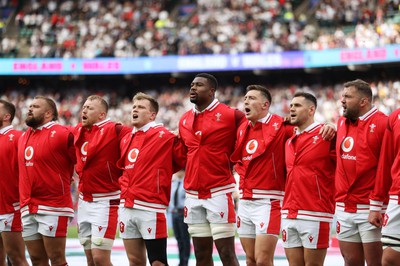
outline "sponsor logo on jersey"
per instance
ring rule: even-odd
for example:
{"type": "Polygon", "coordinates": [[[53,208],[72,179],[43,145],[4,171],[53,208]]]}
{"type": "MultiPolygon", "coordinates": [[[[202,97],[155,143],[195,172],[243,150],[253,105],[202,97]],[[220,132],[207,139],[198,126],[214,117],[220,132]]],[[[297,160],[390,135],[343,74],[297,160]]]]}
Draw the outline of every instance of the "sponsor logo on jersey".
{"type": "Polygon", "coordinates": [[[258,147],[258,143],[257,140],[253,139],[251,141],[250,139],[246,145],[246,150],[248,153],[249,154],[254,154],[258,147]]]}
{"type": "MultiPolygon", "coordinates": [[[[346,137],[343,141],[341,145],[341,147],[342,151],[346,153],[351,152],[354,146],[354,139],[351,137],[346,137]]],[[[351,160],[356,160],[356,156],[347,154],[342,154],[341,157],[342,159],[351,160]]]]}

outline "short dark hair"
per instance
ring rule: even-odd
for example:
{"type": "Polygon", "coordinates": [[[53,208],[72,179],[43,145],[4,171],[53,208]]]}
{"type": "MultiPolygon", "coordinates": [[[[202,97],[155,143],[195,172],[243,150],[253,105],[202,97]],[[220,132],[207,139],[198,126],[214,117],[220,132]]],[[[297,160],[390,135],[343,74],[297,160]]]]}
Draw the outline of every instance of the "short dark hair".
{"type": "Polygon", "coordinates": [[[98,95],[91,95],[86,99],[91,101],[95,100],[99,101],[101,105],[105,109],[106,115],[108,112],[109,106],[106,100],[104,100],[104,98],[98,95]]]}
{"type": "Polygon", "coordinates": [[[214,87],[216,91],[218,87],[218,82],[216,78],[212,75],[207,73],[200,73],[195,76],[195,77],[199,77],[206,78],[210,84],[213,89],[214,87]]]}
{"type": "Polygon", "coordinates": [[[4,107],[7,113],[8,112],[10,115],[10,122],[12,122],[15,116],[16,110],[15,106],[12,103],[2,99],[0,99],[0,103],[3,104],[4,107]]]}
{"type": "Polygon", "coordinates": [[[159,110],[159,105],[157,101],[151,96],[142,92],[139,92],[135,94],[132,100],[132,101],[139,100],[147,100],[151,103],[150,104],[152,110],[151,111],[155,112],[157,114],[159,110]]]}
{"type": "Polygon", "coordinates": [[[356,80],[346,82],[344,85],[345,88],[351,87],[355,87],[359,93],[365,96],[372,102],[373,94],[372,95],[372,90],[370,84],[360,79],[356,79],[356,80]]]}
{"type": "Polygon", "coordinates": [[[260,91],[263,96],[268,100],[271,105],[272,101],[272,97],[270,91],[265,87],[261,85],[250,85],[246,87],[246,92],[248,92],[252,90],[260,91]]]}
{"type": "Polygon", "coordinates": [[[317,100],[315,96],[313,94],[306,92],[299,91],[294,94],[293,98],[296,97],[303,97],[307,100],[313,103],[316,109],[317,107],[317,100]]]}
{"type": "Polygon", "coordinates": [[[58,119],[58,113],[55,101],[48,97],[42,96],[39,95],[39,96],[34,97],[34,99],[41,99],[45,101],[51,111],[52,111],[53,115],[52,121],[57,121],[58,119]]]}

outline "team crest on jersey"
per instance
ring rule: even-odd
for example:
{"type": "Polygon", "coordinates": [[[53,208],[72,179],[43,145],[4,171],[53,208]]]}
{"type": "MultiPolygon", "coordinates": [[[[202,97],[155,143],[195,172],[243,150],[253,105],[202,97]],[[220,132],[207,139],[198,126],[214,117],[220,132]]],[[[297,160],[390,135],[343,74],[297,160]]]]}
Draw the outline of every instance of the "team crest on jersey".
{"type": "Polygon", "coordinates": [[[346,137],[343,141],[341,145],[342,150],[345,152],[349,152],[353,149],[354,143],[354,139],[351,137],[346,137]]]}
{"type": "Polygon", "coordinates": [[[275,122],[272,126],[274,127],[276,131],[279,129],[278,125],[279,127],[279,123],[275,122]]]}
{"type": "Polygon", "coordinates": [[[83,143],[80,150],[82,155],[87,156],[87,149],[88,141],[87,141],[83,143]]]}
{"type": "Polygon", "coordinates": [[[9,137],[9,141],[13,141],[13,139],[14,135],[12,134],[10,134],[9,137]]]}
{"type": "Polygon", "coordinates": [[[246,150],[248,154],[254,154],[258,147],[258,143],[257,140],[253,139],[249,141],[248,142],[246,145],[246,150]]]}
{"type": "Polygon", "coordinates": [[[52,132],[51,130],[51,134],[50,137],[53,138],[56,133],[56,131],[54,129],[52,132]]]}
{"type": "Polygon", "coordinates": [[[221,116],[223,116],[219,113],[218,113],[214,116],[216,116],[216,120],[217,122],[221,121],[221,116]]]}
{"type": "Polygon", "coordinates": [[[132,163],[136,162],[139,152],[140,151],[136,148],[133,148],[133,149],[129,151],[128,156],[128,161],[132,163]]]}
{"type": "Polygon", "coordinates": [[[31,160],[34,154],[34,150],[32,146],[28,146],[25,150],[25,151],[24,155],[26,160],[31,160]]]}
{"type": "Polygon", "coordinates": [[[369,124],[370,132],[370,133],[374,133],[374,131],[376,127],[376,125],[375,124],[371,124],[370,126],[369,124]]]}
{"type": "Polygon", "coordinates": [[[159,134],[159,138],[162,138],[165,133],[164,131],[160,131],[159,134]]]}
{"type": "Polygon", "coordinates": [[[318,136],[314,136],[313,139],[313,140],[312,144],[316,144],[318,139],[320,138],[318,136]]]}

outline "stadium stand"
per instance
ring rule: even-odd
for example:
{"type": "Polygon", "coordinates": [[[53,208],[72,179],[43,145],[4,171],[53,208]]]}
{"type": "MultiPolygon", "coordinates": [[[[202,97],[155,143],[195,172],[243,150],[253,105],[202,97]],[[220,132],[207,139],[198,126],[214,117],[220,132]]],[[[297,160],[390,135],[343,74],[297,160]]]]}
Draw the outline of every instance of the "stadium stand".
{"type": "MultiPolygon", "coordinates": [[[[131,98],[137,91],[144,91],[153,95],[159,101],[160,105],[158,120],[171,130],[176,130],[179,119],[183,113],[192,107],[188,95],[188,89],[190,82],[182,86],[163,84],[154,87],[124,88],[119,88],[110,84],[101,86],[97,85],[67,85],[63,88],[51,86],[51,82],[38,84],[33,82],[15,89],[10,86],[3,86],[2,97],[16,104],[17,108],[17,114],[14,120],[15,126],[19,129],[25,129],[24,121],[29,103],[35,95],[43,94],[56,100],[58,106],[60,123],[68,125],[76,125],[80,119],[80,109],[87,96],[95,93],[104,96],[110,104],[109,116],[112,120],[118,121],[130,126],[131,98]]],[[[336,83],[333,78],[331,84],[313,83],[288,83],[282,82],[266,86],[272,91],[273,101],[270,111],[282,116],[289,115],[289,101],[297,90],[313,92],[317,97],[319,105],[315,118],[321,122],[336,122],[340,115],[341,107],[340,98],[344,83],[336,83]]],[[[400,106],[400,79],[379,80],[371,82],[376,106],[387,115],[400,106]]],[[[242,101],[246,86],[252,84],[251,80],[237,84],[233,83],[221,85],[216,96],[220,101],[243,111],[242,101]]],[[[98,83],[108,83],[100,78],[98,83]]]]}
{"type": "Polygon", "coordinates": [[[125,57],[177,55],[200,54],[231,54],[261,52],[278,52],[292,50],[317,50],[335,48],[375,47],[400,42],[400,26],[399,1],[365,0],[338,1],[324,0],[314,0],[310,1],[290,0],[249,1],[235,0],[227,1],[217,0],[179,1],[165,0],[133,1],[103,0],[81,1],[31,0],[23,1],[10,12],[5,26],[7,30],[2,43],[2,56],[39,58],[46,57],[68,58],[125,57]]]}

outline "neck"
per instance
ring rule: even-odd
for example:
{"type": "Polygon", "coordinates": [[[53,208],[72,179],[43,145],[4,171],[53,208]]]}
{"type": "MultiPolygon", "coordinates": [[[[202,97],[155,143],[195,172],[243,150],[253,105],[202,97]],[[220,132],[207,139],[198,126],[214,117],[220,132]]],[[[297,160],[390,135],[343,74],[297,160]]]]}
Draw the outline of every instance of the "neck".
{"type": "Polygon", "coordinates": [[[297,126],[300,132],[302,132],[308,127],[315,122],[314,121],[313,119],[310,120],[307,121],[307,122],[297,126]]]}
{"type": "Polygon", "coordinates": [[[11,125],[11,123],[4,123],[3,121],[2,127],[1,125],[0,130],[11,125]]]}
{"type": "Polygon", "coordinates": [[[211,99],[207,102],[203,104],[196,104],[195,106],[196,110],[201,112],[207,108],[214,100],[214,98],[211,99]]]}

